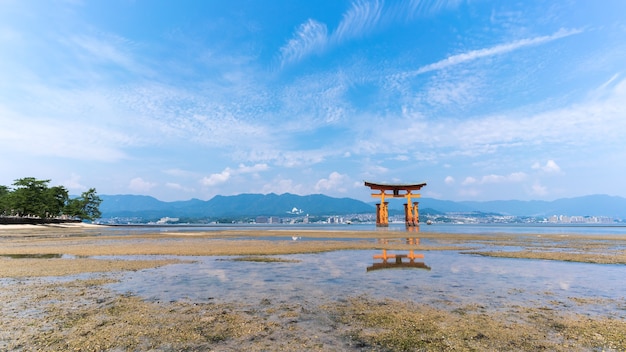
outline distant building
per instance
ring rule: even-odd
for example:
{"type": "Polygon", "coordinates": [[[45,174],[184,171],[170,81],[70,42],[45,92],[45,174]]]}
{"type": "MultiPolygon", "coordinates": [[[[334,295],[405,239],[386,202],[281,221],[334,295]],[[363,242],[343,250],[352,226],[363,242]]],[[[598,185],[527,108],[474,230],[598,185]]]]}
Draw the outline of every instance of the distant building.
{"type": "Polygon", "coordinates": [[[160,224],[164,224],[178,222],[179,220],[179,218],[176,218],[164,217],[162,218],[155,223],[160,224]]]}
{"type": "Polygon", "coordinates": [[[259,224],[279,224],[281,223],[281,219],[279,217],[275,216],[267,217],[269,216],[257,216],[255,220],[256,223],[259,224]]]}

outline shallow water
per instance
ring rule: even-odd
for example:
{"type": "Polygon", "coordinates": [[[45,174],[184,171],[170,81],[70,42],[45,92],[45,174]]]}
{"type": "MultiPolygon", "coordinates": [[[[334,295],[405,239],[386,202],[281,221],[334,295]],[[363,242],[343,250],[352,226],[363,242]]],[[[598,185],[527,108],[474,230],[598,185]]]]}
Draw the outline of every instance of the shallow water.
{"type": "MultiPolygon", "coordinates": [[[[574,234],[597,235],[626,235],[626,224],[621,223],[609,224],[546,224],[538,223],[536,224],[439,224],[427,225],[423,224],[414,228],[410,228],[410,232],[437,233],[488,234],[538,234],[574,234]]],[[[296,230],[336,231],[340,230],[353,231],[407,232],[406,226],[402,223],[391,223],[389,227],[376,227],[375,224],[364,223],[351,225],[341,224],[220,224],[203,225],[199,224],[179,225],[158,225],[112,226],[100,229],[102,236],[113,233],[120,234],[150,233],[157,232],[186,232],[209,231],[236,230],[296,230]]]]}
{"type": "Polygon", "coordinates": [[[391,269],[366,271],[374,262],[373,256],[381,252],[370,250],[352,250],[314,254],[282,255],[281,259],[295,260],[299,262],[251,262],[226,260],[234,257],[185,257],[180,259],[193,259],[194,263],[177,264],[125,274],[119,283],[108,286],[121,293],[137,295],[152,301],[234,302],[249,303],[260,302],[265,299],[282,303],[306,302],[317,304],[362,295],[427,303],[442,308],[475,304],[487,310],[505,309],[517,306],[562,309],[580,313],[610,315],[626,318],[626,265],[605,265],[522,259],[494,258],[464,254],[454,251],[442,251],[426,252],[423,261],[431,269],[391,269]],[[593,301],[583,305],[576,303],[581,299],[593,301]]]}

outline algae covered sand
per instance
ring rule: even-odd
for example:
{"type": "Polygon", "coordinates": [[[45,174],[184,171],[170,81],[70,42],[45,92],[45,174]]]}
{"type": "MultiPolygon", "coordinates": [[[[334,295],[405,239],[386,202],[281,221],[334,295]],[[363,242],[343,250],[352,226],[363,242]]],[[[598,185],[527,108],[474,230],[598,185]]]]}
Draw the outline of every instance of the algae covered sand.
{"type": "Polygon", "coordinates": [[[193,256],[222,256],[256,265],[298,265],[297,261],[283,256],[295,253],[314,253],[345,250],[415,249],[424,253],[439,251],[474,252],[482,255],[548,259],[557,262],[568,260],[616,265],[624,262],[625,241],[620,236],[498,235],[419,234],[420,243],[405,241],[406,233],[347,232],[301,231],[297,235],[315,237],[317,241],[293,241],[294,232],[285,231],[215,231],[204,233],[117,234],[100,232],[96,229],[38,229],[0,230],[0,299],[3,303],[0,313],[0,350],[170,351],[179,350],[253,351],[282,350],[356,351],[485,350],[626,351],[626,324],[623,318],[626,307],[624,300],[595,297],[570,297],[568,301],[545,304],[521,304],[513,302],[493,310],[478,299],[474,302],[447,302],[444,306],[361,295],[347,295],[339,299],[317,300],[305,295],[299,299],[285,301],[272,294],[247,301],[211,300],[200,302],[192,300],[156,301],[110,289],[109,285],[122,279],[124,273],[194,261],[193,256]],[[571,312],[567,307],[574,305],[584,312],[584,307],[602,305],[615,308],[615,314],[584,314],[571,312]]]}
{"type": "Polygon", "coordinates": [[[623,351],[626,347],[626,322],[620,319],[570,314],[547,307],[510,307],[506,311],[486,312],[479,304],[439,309],[430,306],[392,300],[373,299],[366,297],[348,297],[344,300],[316,306],[306,302],[276,302],[272,296],[247,304],[175,302],[148,302],[134,296],[117,294],[102,288],[112,278],[53,283],[29,281],[3,285],[0,296],[3,301],[0,318],[0,350],[37,350],[130,351],[154,350],[159,351],[200,350],[231,351],[245,350],[254,351],[280,350],[291,351],[309,350],[326,351],[463,351],[467,350],[496,351],[506,350],[527,351],[545,350],[556,351],[581,351],[602,350],[623,351]]]}

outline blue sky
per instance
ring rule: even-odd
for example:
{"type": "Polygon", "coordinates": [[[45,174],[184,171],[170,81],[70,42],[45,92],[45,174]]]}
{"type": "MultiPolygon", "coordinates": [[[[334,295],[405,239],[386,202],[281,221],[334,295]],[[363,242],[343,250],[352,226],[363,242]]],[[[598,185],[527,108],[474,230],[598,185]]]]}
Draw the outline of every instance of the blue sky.
{"type": "Polygon", "coordinates": [[[94,186],[100,194],[144,194],[168,201],[247,193],[323,194],[372,201],[363,181],[397,183],[428,182],[421,196],[453,200],[553,199],[600,193],[626,197],[626,1],[588,1],[271,1],[49,0],[0,0],[0,185],[11,185],[15,179],[31,176],[65,186],[74,195],[94,186]]]}

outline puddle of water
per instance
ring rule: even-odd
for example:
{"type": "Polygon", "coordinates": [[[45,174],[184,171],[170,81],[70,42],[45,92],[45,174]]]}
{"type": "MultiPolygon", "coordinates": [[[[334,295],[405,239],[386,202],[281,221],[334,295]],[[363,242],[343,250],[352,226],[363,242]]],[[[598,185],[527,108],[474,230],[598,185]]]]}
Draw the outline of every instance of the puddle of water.
{"type": "Polygon", "coordinates": [[[616,306],[606,306],[606,299],[621,302],[621,316],[626,317],[624,305],[626,266],[577,263],[521,259],[493,258],[461,254],[453,251],[427,252],[424,259],[415,259],[431,268],[409,268],[367,271],[368,267],[381,260],[374,260],[373,255],[381,255],[378,251],[355,250],[313,254],[285,255],[279,258],[295,261],[263,263],[226,260],[234,257],[193,257],[193,263],[176,264],[124,274],[120,282],[108,286],[121,293],[130,293],[153,301],[169,301],[188,300],[200,302],[259,302],[265,299],[281,302],[322,302],[342,300],[350,296],[365,295],[426,303],[441,307],[474,303],[495,310],[518,306],[544,306],[583,312],[589,314],[615,314],[616,306]],[[571,298],[602,299],[596,304],[577,305],[571,298]]]}
{"type": "Polygon", "coordinates": [[[68,259],[73,259],[76,257],[72,255],[52,253],[47,253],[49,254],[0,254],[0,257],[6,257],[14,259],[55,259],[59,258],[68,259]]]}

